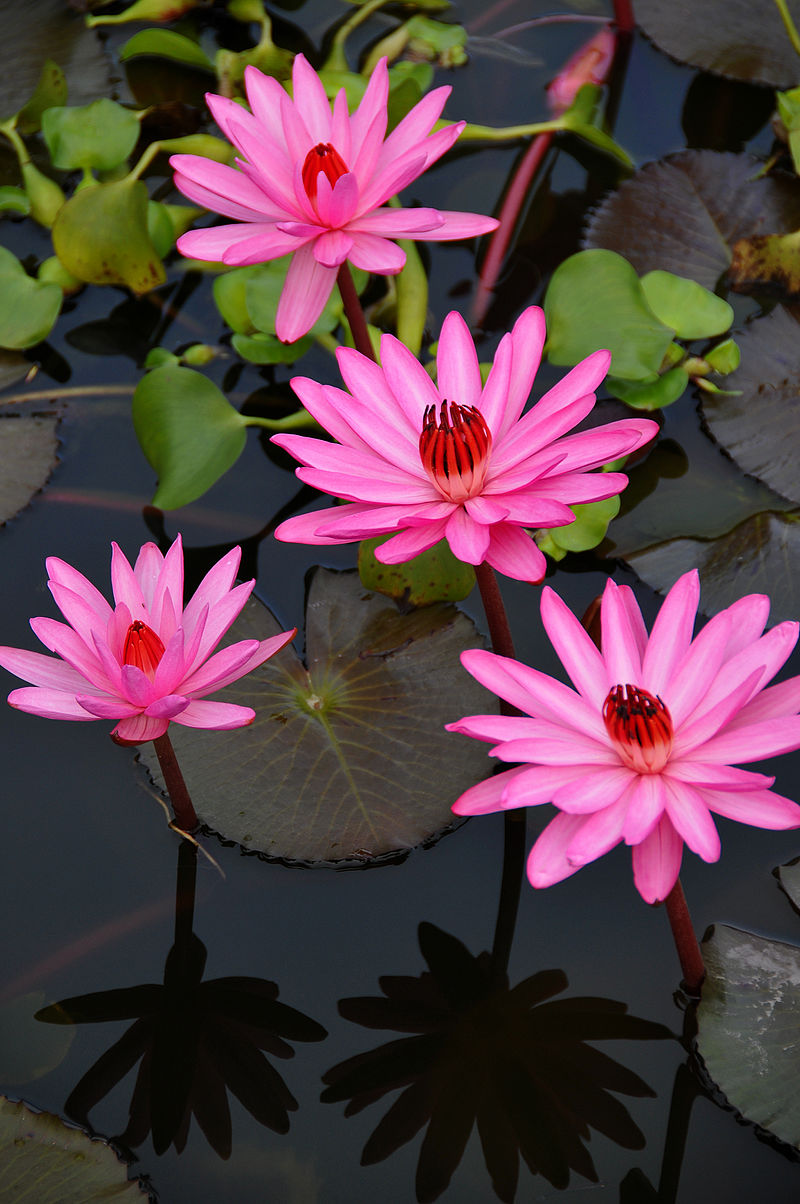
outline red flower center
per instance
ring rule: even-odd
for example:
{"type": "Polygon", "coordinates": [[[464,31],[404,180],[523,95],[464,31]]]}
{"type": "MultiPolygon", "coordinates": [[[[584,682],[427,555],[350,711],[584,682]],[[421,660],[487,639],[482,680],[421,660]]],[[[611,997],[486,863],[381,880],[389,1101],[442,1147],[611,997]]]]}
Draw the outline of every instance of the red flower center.
{"type": "Polygon", "coordinates": [[[151,680],[154,678],[157,667],[165,651],[165,647],[159,636],[146,624],[139,620],[135,620],[130,626],[126,635],[123,651],[123,663],[127,665],[134,665],[143,671],[151,680]]]}
{"type": "Polygon", "coordinates": [[[302,180],[307,195],[312,202],[316,201],[319,175],[323,174],[333,187],[339,178],[348,173],[348,168],[338,151],[329,143],[319,143],[309,151],[305,159],[302,170],[302,180]]]}
{"type": "Polygon", "coordinates": [[[668,761],[673,741],[673,725],[669,711],[661,699],[636,686],[628,684],[613,686],[603,705],[603,716],[607,731],[616,749],[627,766],[639,773],[659,773],[668,761]]]}
{"type": "Polygon", "coordinates": [[[445,400],[441,403],[438,422],[435,404],[425,410],[419,443],[420,455],[425,469],[434,485],[447,500],[460,503],[480,493],[485,480],[492,441],[491,433],[480,411],[472,406],[462,406],[445,400]]]}

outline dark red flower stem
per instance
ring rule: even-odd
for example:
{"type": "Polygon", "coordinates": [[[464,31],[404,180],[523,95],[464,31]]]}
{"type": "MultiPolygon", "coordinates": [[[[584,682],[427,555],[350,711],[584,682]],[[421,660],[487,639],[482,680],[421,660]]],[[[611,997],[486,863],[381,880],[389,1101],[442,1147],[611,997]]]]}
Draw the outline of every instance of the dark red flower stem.
{"type": "Polygon", "coordinates": [[[345,260],[338,269],[337,278],[337,283],[342,300],[346,317],[352,333],[355,347],[362,354],[374,361],[376,360],[363,311],[347,261],[345,260]]]}
{"type": "Polygon", "coordinates": [[[682,970],[685,990],[690,995],[699,996],[702,983],[705,976],[705,967],[680,880],[678,879],[665,901],[665,905],[682,970]]]}
{"type": "Polygon", "coordinates": [[[168,732],[153,741],[161,770],[173,809],[176,825],[183,831],[191,833],[199,827],[199,821],[181,771],[168,732]]]}
{"type": "MultiPolygon", "coordinates": [[[[495,574],[491,566],[484,562],[475,567],[476,578],[488,624],[493,651],[500,655],[513,658],[515,654],[512,636],[501,594],[495,574]]],[[[517,710],[513,709],[502,713],[517,714],[517,710]]]]}
{"type": "Polygon", "coordinates": [[[617,31],[621,34],[628,36],[632,35],[635,27],[635,19],[631,0],[614,0],[613,6],[614,10],[614,21],[617,31]]]}

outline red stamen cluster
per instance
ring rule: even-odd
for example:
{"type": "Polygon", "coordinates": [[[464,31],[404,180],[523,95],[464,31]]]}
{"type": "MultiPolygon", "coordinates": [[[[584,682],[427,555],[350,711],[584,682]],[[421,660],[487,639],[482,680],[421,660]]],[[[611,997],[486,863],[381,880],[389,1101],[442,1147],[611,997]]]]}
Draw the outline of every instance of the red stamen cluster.
{"type": "Polygon", "coordinates": [[[438,423],[435,404],[425,410],[419,444],[422,463],[431,480],[444,497],[455,502],[462,502],[479,493],[484,484],[492,438],[491,433],[480,411],[472,406],[462,406],[445,400],[441,403],[438,423]]]}
{"type": "Polygon", "coordinates": [[[312,202],[316,200],[318,187],[318,178],[320,173],[324,175],[333,187],[339,178],[348,173],[348,168],[338,151],[329,143],[319,143],[308,152],[302,168],[302,181],[307,195],[312,202]]]}
{"type": "Polygon", "coordinates": [[[628,767],[640,773],[658,773],[665,767],[671,753],[673,738],[673,725],[669,711],[661,699],[638,687],[628,684],[613,686],[603,705],[603,717],[607,731],[622,759],[628,767]]]}
{"type": "Polygon", "coordinates": [[[152,680],[165,650],[165,646],[158,635],[146,624],[137,619],[130,626],[126,635],[123,650],[123,663],[127,665],[134,665],[140,669],[152,680]]]}

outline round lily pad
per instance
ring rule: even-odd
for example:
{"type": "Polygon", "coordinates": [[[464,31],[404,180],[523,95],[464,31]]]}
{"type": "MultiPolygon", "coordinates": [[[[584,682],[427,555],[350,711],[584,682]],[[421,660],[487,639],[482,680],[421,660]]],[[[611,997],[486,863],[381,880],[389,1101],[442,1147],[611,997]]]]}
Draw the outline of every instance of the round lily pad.
{"type": "Polygon", "coordinates": [[[128,1181],[126,1166],[103,1140],[90,1137],[80,1129],[67,1124],[52,1114],[34,1111],[25,1104],[0,1097],[0,1199],[7,1201],[34,1201],[38,1204],[92,1204],[142,1201],[153,1198],[137,1180],[128,1181]]]}
{"type": "MultiPolygon", "coordinates": [[[[438,604],[403,615],[384,597],[366,592],[356,573],[318,570],[311,581],[306,608],[306,665],[288,647],[245,678],[217,694],[215,698],[254,707],[257,716],[251,727],[222,733],[171,726],[171,737],[198,815],[213,831],[253,852],[291,862],[361,862],[403,854],[452,826],[451,802],[488,771],[484,747],[444,732],[444,724],[462,715],[494,709],[495,700],[461,668],[459,652],[483,644],[471,621],[452,605],[438,604]]],[[[267,638],[281,629],[264,605],[251,599],[230,633],[230,639],[267,638]]],[[[146,744],[139,755],[161,785],[151,744],[146,744]]]]}
{"type": "Polygon", "coordinates": [[[763,164],[749,155],[690,149],[645,166],[600,205],[590,220],[584,241],[585,247],[610,249],[626,257],[639,275],[658,269],[691,279],[713,291],[731,263],[733,246],[738,240],[764,234],[788,233],[800,227],[800,180],[789,175],[755,179],[763,164]]]}
{"type": "MultiPolygon", "coordinates": [[[[637,21],[647,35],[663,50],[673,58],[725,77],[787,88],[798,81],[798,59],[791,45],[776,5],[771,2],[755,3],[751,0],[636,0],[635,11],[637,21]]],[[[796,24],[800,22],[800,3],[796,0],[787,0],[788,9],[796,24]]]]}
{"type": "Polygon", "coordinates": [[[703,398],[702,409],[705,420],[713,436],[742,469],[761,480],[795,504],[800,505],[800,477],[797,466],[800,459],[800,321],[788,310],[779,306],[766,316],[750,323],[737,337],[742,361],[738,370],[726,378],[725,389],[736,390],[738,395],[709,395],[703,398]]]}
{"type": "Polygon", "coordinates": [[[6,522],[24,508],[35,494],[45,485],[57,462],[58,437],[57,433],[58,419],[54,416],[27,416],[9,415],[0,420],[0,524],[6,522]]]}

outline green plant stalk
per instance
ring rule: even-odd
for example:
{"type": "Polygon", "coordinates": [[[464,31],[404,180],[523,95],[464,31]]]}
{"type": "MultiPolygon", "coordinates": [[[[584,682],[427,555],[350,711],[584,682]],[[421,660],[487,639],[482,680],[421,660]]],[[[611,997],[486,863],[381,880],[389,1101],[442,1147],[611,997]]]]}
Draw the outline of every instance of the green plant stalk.
{"type": "Polygon", "coordinates": [[[390,0],[366,0],[339,28],[333,36],[330,53],[323,66],[322,70],[334,70],[345,71],[349,70],[344,51],[344,45],[351,32],[366,21],[372,14],[387,4],[390,0]]]}
{"type": "Polygon", "coordinates": [[[777,7],[790,41],[795,52],[800,56],[800,35],[788,10],[786,0],[774,0],[777,7]]]}
{"type": "Polygon", "coordinates": [[[270,419],[261,417],[242,415],[243,424],[247,426],[260,427],[272,431],[291,431],[305,428],[318,427],[316,421],[308,411],[302,409],[279,419],[270,419]]]}

